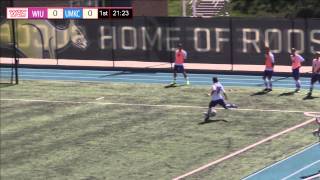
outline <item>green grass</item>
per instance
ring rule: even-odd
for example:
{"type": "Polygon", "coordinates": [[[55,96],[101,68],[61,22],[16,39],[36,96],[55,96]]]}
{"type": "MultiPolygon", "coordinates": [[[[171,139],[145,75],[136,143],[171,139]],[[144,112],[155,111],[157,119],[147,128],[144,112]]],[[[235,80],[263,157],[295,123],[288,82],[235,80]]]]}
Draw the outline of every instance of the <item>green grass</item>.
{"type": "Polygon", "coordinates": [[[182,16],[182,9],[181,0],[168,0],[168,16],[182,16]]]}
{"type": "MultiPolygon", "coordinates": [[[[182,5],[181,0],[168,0],[168,16],[179,16],[177,17],[183,16],[182,9],[182,5]]],[[[191,1],[186,1],[186,14],[187,16],[191,16],[192,14],[192,6],[189,2],[191,1]]]]}
{"type": "MultiPolygon", "coordinates": [[[[20,85],[1,87],[1,110],[0,114],[1,124],[1,179],[131,179],[170,179],[237,150],[280,131],[309,119],[301,113],[238,111],[218,110],[217,120],[224,120],[211,123],[201,124],[203,119],[201,107],[206,107],[210,99],[204,95],[208,92],[208,86],[185,86],[173,88],[164,88],[164,85],[150,84],[91,83],[44,81],[22,81],[20,85]],[[199,106],[199,108],[187,108],[111,105],[101,104],[105,102],[111,102],[137,104],[155,104],[164,105],[169,104],[199,106]],[[37,99],[46,100],[52,102],[6,101],[2,99],[37,99]],[[97,103],[71,103],[73,102],[101,102],[97,103]],[[96,101],[98,97],[106,98],[96,101]]],[[[315,142],[317,138],[310,136],[315,125],[310,125],[290,133],[258,147],[239,156],[226,161],[188,179],[238,179],[279,160],[315,142]]],[[[319,98],[302,100],[307,91],[290,96],[278,96],[289,90],[283,89],[276,89],[271,93],[265,95],[249,96],[261,89],[255,88],[227,88],[231,102],[238,104],[241,108],[316,111],[320,109],[319,98]]],[[[314,95],[320,97],[320,93],[316,90],[314,95]]]]}

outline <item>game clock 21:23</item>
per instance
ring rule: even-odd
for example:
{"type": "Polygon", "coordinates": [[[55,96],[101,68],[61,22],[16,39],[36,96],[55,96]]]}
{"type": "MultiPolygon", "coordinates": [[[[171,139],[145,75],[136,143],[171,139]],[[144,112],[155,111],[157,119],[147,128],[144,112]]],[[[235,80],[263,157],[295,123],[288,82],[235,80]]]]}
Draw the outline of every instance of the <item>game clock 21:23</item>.
{"type": "Polygon", "coordinates": [[[131,18],[132,16],[132,9],[111,9],[111,17],[116,18],[131,18]]]}

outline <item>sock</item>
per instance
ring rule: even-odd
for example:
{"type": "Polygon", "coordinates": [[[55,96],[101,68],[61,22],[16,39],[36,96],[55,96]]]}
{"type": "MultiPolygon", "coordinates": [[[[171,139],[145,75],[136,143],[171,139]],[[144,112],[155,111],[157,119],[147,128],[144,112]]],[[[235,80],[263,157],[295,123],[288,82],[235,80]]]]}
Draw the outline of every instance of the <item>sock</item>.
{"type": "Polygon", "coordinates": [[[269,88],[272,89],[272,79],[270,79],[269,82],[269,88]]]}
{"type": "Polygon", "coordinates": [[[208,113],[209,116],[211,113],[211,108],[209,108],[207,113],[208,113]]]}
{"type": "Polygon", "coordinates": [[[301,88],[301,84],[300,80],[296,80],[296,89],[300,89],[301,88]]]}
{"type": "Polygon", "coordinates": [[[314,85],[312,84],[311,83],[309,92],[312,93],[314,85]]]}
{"type": "Polygon", "coordinates": [[[268,80],[266,79],[264,80],[265,88],[268,88],[268,80]]]}

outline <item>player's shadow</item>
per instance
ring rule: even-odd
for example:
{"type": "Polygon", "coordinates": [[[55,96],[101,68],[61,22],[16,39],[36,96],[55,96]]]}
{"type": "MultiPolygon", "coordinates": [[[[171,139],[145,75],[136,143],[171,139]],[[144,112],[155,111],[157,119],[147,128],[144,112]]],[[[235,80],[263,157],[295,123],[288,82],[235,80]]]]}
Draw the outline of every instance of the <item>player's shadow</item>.
{"type": "Polygon", "coordinates": [[[185,86],[187,85],[183,84],[170,84],[168,85],[167,85],[163,88],[173,88],[185,86]]]}
{"type": "Polygon", "coordinates": [[[290,91],[292,92],[287,92],[279,94],[278,96],[291,96],[295,94],[297,92],[295,91],[290,91]]]}
{"type": "Polygon", "coordinates": [[[4,88],[12,86],[16,85],[15,84],[9,83],[0,83],[0,88],[4,88]]]}
{"type": "Polygon", "coordinates": [[[198,123],[198,125],[202,125],[210,123],[221,122],[226,122],[227,124],[228,121],[224,119],[216,119],[214,120],[209,120],[198,123]]]}
{"type": "Polygon", "coordinates": [[[315,99],[320,97],[310,96],[308,95],[304,97],[303,100],[310,100],[315,99]]]}
{"type": "Polygon", "coordinates": [[[264,90],[257,92],[250,95],[251,96],[264,95],[268,94],[270,91],[267,91],[264,90]]]}

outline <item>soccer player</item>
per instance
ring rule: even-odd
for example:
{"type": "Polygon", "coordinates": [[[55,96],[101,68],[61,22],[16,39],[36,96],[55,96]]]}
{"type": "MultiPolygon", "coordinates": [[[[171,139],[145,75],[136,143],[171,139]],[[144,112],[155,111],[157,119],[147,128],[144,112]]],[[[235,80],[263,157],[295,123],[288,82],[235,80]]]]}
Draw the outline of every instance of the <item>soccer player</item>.
{"type": "Polygon", "coordinates": [[[296,54],[296,50],[295,48],[291,48],[291,52],[290,56],[292,65],[292,75],[295,81],[296,87],[295,92],[300,92],[301,84],[300,79],[299,81],[300,75],[300,74],[299,70],[301,66],[301,63],[304,62],[304,58],[300,55],[297,52],[296,54]]]}
{"type": "Polygon", "coordinates": [[[312,68],[312,72],[311,83],[309,92],[307,96],[311,97],[312,95],[313,88],[315,83],[318,81],[320,84],[320,53],[318,52],[317,51],[315,59],[313,61],[312,68]]]}
{"type": "Polygon", "coordinates": [[[187,53],[186,51],[182,49],[182,45],[180,42],[178,45],[178,48],[175,53],[175,57],[174,72],[174,79],[172,84],[176,84],[176,81],[177,73],[183,73],[184,77],[186,81],[186,84],[189,85],[190,83],[188,77],[184,68],[184,62],[187,58],[187,53]]]}
{"type": "Polygon", "coordinates": [[[213,83],[210,94],[207,94],[211,96],[211,100],[209,104],[208,110],[205,114],[205,121],[208,121],[213,112],[214,114],[212,115],[215,115],[216,109],[215,111],[214,107],[219,104],[220,105],[226,109],[233,108],[237,108],[237,106],[233,104],[227,104],[224,99],[228,100],[227,99],[227,95],[222,84],[219,82],[217,77],[213,77],[212,82],[213,80],[213,83]]]}
{"type": "Polygon", "coordinates": [[[270,49],[267,45],[265,48],[265,70],[263,75],[263,79],[264,81],[265,87],[264,91],[272,91],[272,78],[274,66],[275,63],[274,56],[270,51],[270,49]]]}
{"type": "Polygon", "coordinates": [[[320,117],[317,117],[315,121],[319,126],[319,128],[315,130],[312,132],[314,136],[319,136],[320,139],[320,118],[320,117]]]}

